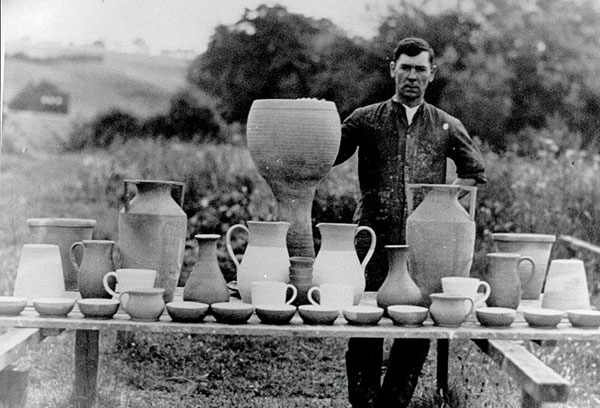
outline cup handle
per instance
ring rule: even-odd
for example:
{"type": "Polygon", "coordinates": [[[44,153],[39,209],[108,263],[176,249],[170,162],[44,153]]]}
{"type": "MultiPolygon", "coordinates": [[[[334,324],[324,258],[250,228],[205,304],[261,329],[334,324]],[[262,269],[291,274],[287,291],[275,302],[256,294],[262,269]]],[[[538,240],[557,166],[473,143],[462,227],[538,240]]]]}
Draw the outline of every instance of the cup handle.
{"type": "Polygon", "coordinates": [[[482,286],[485,288],[483,295],[479,295],[481,296],[477,299],[478,304],[479,302],[483,302],[487,300],[491,292],[491,288],[488,282],[481,280],[478,288],[482,286]]]}
{"type": "Polygon", "coordinates": [[[469,310],[465,315],[463,319],[463,320],[467,318],[472,312],[474,308],[474,304],[475,304],[473,300],[472,299],[468,297],[464,297],[464,300],[470,302],[471,304],[471,306],[469,310]]]}
{"type": "Polygon", "coordinates": [[[112,276],[116,279],[117,279],[117,274],[115,271],[111,271],[107,273],[106,273],[103,278],[103,285],[106,292],[113,296],[119,296],[116,292],[111,289],[108,283],[108,279],[111,275],[112,276]]]}
{"type": "Polygon", "coordinates": [[[312,296],[313,292],[318,291],[320,295],[320,288],[315,286],[310,288],[307,294],[307,297],[309,301],[311,304],[319,306],[319,303],[318,303],[314,300],[312,296]]]}
{"type": "Polygon", "coordinates": [[[287,284],[287,287],[292,289],[292,296],[287,302],[286,300],[286,305],[290,305],[296,298],[298,294],[297,288],[291,284],[287,284]]]}
{"type": "Polygon", "coordinates": [[[82,246],[82,252],[83,250],[83,242],[76,242],[71,245],[71,246],[69,250],[69,257],[72,264],[75,270],[79,272],[80,266],[77,262],[75,257],[75,253],[74,251],[77,246],[82,246]]]}
{"type": "Polygon", "coordinates": [[[129,299],[129,295],[128,292],[124,292],[119,295],[119,300],[124,310],[127,311],[127,304],[129,299]],[[127,296],[126,300],[125,300],[122,298],[126,295],[127,296]]]}
{"type": "Polygon", "coordinates": [[[521,286],[523,287],[529,284],[532,280],[535,274],[535,266],[536,268],[535,261],[530,257],[526,256],[522,256],[519,260],[517,264],[517,266],[521,266],[519,265],[524,261],[530,262],[531,266],[530,274],[528,278],[527,278],[525,282],[521,282],[521,286]]]}
{"type": "Polygon", "coordinates": [[[229,255],[234,263],[236,267],[236,271],[240,266],[240,263],[234,253],[231,243],[231,233],[236,229],[240,228],[244,230],[245,230],[248,235],[250,234],[249,229],[245,226],[241,224],[237,224],[232,226],[228,229],[228,230],[225,237],[226,247],[229,255]]]}
{"type": "Polygon", "coordinates": [[[356,231],[355,236],[360,232],[364,230],[368,232],[371,236],[371,243],[368,251],[366,255],[361,264],[361,266],[364,272],[367,265],[374,253],[376,244],[376,235],[373,229],[367,226],[359,226],[356,231]]]}

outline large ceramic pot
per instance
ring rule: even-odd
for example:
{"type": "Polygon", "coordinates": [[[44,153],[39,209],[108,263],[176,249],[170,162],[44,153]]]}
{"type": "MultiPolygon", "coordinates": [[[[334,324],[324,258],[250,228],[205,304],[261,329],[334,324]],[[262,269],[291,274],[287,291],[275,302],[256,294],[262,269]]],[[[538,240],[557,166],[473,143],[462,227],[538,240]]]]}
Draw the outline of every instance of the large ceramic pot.
{"type": "MultiPolygon", "coordinates": [[[[523,292],[522,299],[538,299],[540,296],[548,268],[549,261],[555,237],[554,235],[523,233],[493,233],[492,239],[500,252],[504,252],[517,253],[523,256],[531,257],[534,261],[536,266],[533,278],[526,284],[522,288],[523,292]]],[[[526,275],[529,273],[528,265],[519,266],[519,275],[524,283],[526,275]]]]}
{"type": "Polygon", "coordinates": [[[407,190],[407,201],[408,215],[406,229],[406,241],[409,246],[409,269],[415,283],[419,286],[426,300],[433,293],[442,292],[441,278],[447,276],[469,276],[473,258],[475,239],[475,225],[474,221],[475,209],[476,188],[456,185],[414,184],[409,184],[407,190]],[[461,190],[469,191],[470,195],[469,213],[460,203],[457,196],[461,190]],[[427,192],[422,202],[413,210],[413,193],[414,189],[423,189],[427,192]]]}
{"type": "Polygon", "coordinates": [[[134,184],[137,188],[137,195],[130,201],[126,201],[125,207],[119,214],[119,249],[121,261],[120,268],[128,268],[149,269],[157,271],[155,287],[165,289],[164,296],[165,303],[172,301],[183,262],[183,256],[187,231],[187,216],[181,207],[183,200],[183,183],[167,181],[141,180],[125,180],[125,197],[127,198],[128,184],[134,184]],[[171,191],[172,187],[177,187],[179,194],[179,204],[172,198],[171,191]]]}
{"type": "MultiPolygon", "coordinates": [[[[60,253],[64,280],[64,285],[66,290],[78,290],[78,272],[73,266],[70,259],[70,249],[73,243],[85,240],[91,240],[94,227],[96,226],[96,221],[92,219],[62,218],[34,218],[26,220],[30,233],[30,243],[39,244],[47,244],[58,245],[60,253]]],[[[83,251],[79,250],[73,254],[78,264],[82,261],[83,251]]]]}
{"type": "Polygon", "coordinates": [[[332,166],[338,151],[341,135],[340,117],[333,102],[311,99],[267,99],[254,101],[250,110],[247,123],[247,143],[252,158],[258,171],[271,188],[277,202],[277,220],[290,222],[287,244],[291,256],[315,256],[312,232],[311,210],[316,186],[326,175],[332,166]]]}

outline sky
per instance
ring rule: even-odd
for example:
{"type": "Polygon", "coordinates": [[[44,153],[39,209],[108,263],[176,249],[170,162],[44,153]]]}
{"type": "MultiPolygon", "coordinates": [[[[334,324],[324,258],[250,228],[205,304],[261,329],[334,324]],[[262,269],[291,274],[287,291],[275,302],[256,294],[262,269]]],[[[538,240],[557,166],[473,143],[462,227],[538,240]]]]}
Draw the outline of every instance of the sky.
{"type": "Polygon", "coordinates": [[[384,11],[387,0],[157,0],[2,0],[2,36],[6,42],[17,41],[26,38],[33,42],[54,41],[64,44],[89,44],[96,40],[102,40],[107,44],[127,45],[137,38],[143,39],[152,51],[183,49],[199,52],[206,50],[210,37],[218,24],[230,25],[242,17],[245,8],[253,9],[262,4],[272,5],[281,4],[290,12],[316,18],[327,18],[353,36],[371,37],[376,34],[380,14],[384,11]]]}

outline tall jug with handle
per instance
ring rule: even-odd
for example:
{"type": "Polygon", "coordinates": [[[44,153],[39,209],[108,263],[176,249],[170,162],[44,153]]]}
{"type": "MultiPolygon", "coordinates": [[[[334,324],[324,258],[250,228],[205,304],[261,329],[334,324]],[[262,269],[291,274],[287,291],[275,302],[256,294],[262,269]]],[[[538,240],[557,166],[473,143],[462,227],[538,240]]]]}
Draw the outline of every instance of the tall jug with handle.
{"type": "Polygon", "coordinates": [[[430,294],[442,292],[441,278],[447,276],[469,276],[473,258],[475,239],[475,224],[474,220],[475,212],[476,188],[457,185],[429,184],[407,184],[407,202],[408,216],[406,226],[406,242],[409,246],[409,269],[414,280],[422,291],[424,298],[428,299],[430,294]],[[413,210],[413,194],[415,189],[428,190],[422,202],[413,210]],[[468,213],[459,201],[458,196],[461,190],[468,191],[470,195],[470,203],[468,213]]]}
{"type": "Polygon", "coordinates": [[[534,276],[535,266],[535,261],[529,257],[524,257],[519,254],[511,253],[489,253],[485,256],[488,258],[488,264],[483,277],[490,287],[490,294],[487,300],[488,305],[494,307],[503,307],[517,309],[522,298],[522,289],[534,276]],[[528,275],[521,277],[519,275],[519,267],[526,261],[529,267],[528,275]]]}
{"type": "Polygon", "coordinates": [[[321,246],[313,266],[313,284],[318,285],[329,283],[351,284],[354,288],[354,305],[358,304],[365,289],[365,269],[374,252],[376,243],[376,235],[372,228],[355,224],[335,223],[318,223],[317,227],[321,235],[321,246]],[[371,245],[362,263],[358,257],[355,246],[355,236],[362,231],[367,231],[371,236],[371,245]]]}
{"type": "Polygon", "coordinates": [[[187,231],[187,217],[182,208],[184,183],[169,181],[145,180],[125,180],[125,193],[126,201],[125,206],[119,214],[119,249],[121,261],[120,268],[131,268],[150,269],[158,271],[154,287],[165,288],[164,297],[165,303],[173,300],[174,292],[177,285],[183,261],[183,256],[187,231]],[[129,202],[127,193],[129,184],[137,186],[137,195],[129,202]],[[172,198],[171,190],[178,187],[179,203],[172,198]]]}
{"type": "Polygon", "coordinates": [[[275,281],[288,283],[290,262],[288,250],[286,244],[286,236],[290,223],[281,221],[277,222],[247,221],[248,227],[241,224],[232,225],[227,232],[225,239],[228,252],[236,266],[238,287],[242,300],[247,303],[251,303],[251,289],[253,281],[275,281]],[[249,236],[248,243],[241,263],[236,257],[231,243],[232,232],[237,229],[244,229],[249,236]]]}
{"type": "MultiPolygon", "coordinates": [[[[116,242],[109,240],[82,240],[84,241],[74,243],[70,249],[70,260],[73,266],[78,272],[79,290],[82,298],[110,298],[113,296],[105,290],[103,283],[104,274],[115,270],[113,258],[113,250],[116,242]],[[83,259],[79,265],[75,257],[75,249],[80,246],[83,248],[83,259]]],[[[115,290],[115,282],[112,282],[111,289],[115,290]]]]}

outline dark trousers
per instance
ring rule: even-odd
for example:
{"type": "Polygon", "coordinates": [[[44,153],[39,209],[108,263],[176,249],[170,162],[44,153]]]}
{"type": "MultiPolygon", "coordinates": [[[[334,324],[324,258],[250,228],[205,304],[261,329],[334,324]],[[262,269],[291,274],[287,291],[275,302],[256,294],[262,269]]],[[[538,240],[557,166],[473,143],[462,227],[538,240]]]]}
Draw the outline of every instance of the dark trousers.
{"type": "Polygon", "coordinates": [[[351,338],[348,343],[348,349],[346,353],[346,363],[348,384],[349,400],[353,408],[395,408],[408,407],[410,402],[429,349],[430,343],[429,339],[399,339],[395,340],[391,349],[383,383],[381,381],[383,357],[383,339],[375,338],[351,338]]]}

